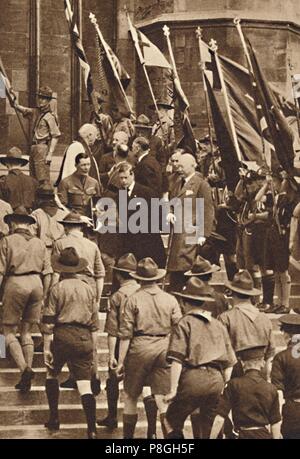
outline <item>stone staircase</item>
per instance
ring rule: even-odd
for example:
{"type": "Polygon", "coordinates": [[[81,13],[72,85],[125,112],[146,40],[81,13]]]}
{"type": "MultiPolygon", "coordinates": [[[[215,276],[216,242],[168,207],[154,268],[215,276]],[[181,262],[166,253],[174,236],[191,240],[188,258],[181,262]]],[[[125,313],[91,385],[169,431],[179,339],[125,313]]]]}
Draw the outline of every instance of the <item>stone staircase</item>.
{"type": "MultiPolygon", "coordinates": [[[[81,407],[79,395],[76,390],[61,389],[59,403],[61,427],[60,431],[56,433],[50,433],[43,427],[48,415],[48,408],[44,386],[45,382],[45,370],[42,353],[35,353],[33,367],[35,374],[31,393],[23,395],[13,387],[19,380],[19,372],[14,363],[9,356],[5,359],[0,359],[0,439],[21,439],[25,438],[36,439],[73,439],[86,438],[86,428],[83,411],[81,407]]],[[[107,367],[108,353],[106,335],[103,331],[105,320],[107,303],[110,291],[110,284],[105,284],[101,302],[100,315],[101,328],[98,338],[98,362],[100,375],[102,383],[102,392],[97,398],[97,418],[105,417],[107,410],[106,394],[104,389],[107,375],[107,367]]],[[[98,437],[105,439],[118,439],[122,438],[123,387],[121,382],[119,410],[119,427],[112,433],[103,428],[98,427],[98,437]]],[[[294,272],[290,303],[291,307],[300,306],[300,280],[299,273],[294,272]]],[[[141,398],[138,405],[139,416],[135,436],[137,438],[145,438],[147,425],[141,398]]],[[[279,330],[278,315],[274,314],[270,316],[273,323],[276,339],[277,351],[282,350],[284,345],[283,336],[279,330]]],[[[223,291],[226,275],[223,265],[222,270],[214,274],[212,282],[216,289],[223,291]]],[[[186,421],[185,438],[192,438],[190,422],[186,421]]],[[[64,367],[59,380],[65,380],[68,374],[68,369],[64,367]]],[[[34,335],[34,340],[40,340],[40,334],[36,328],[34,335]]],[[[59,158],[55,158],[55,172],[59,167],[59,158]]],[[[157,427],[158,437],[162,438],[159,421],[157,427]]],[[[165,246],[167,241],[165,237],[165,246]]]]}

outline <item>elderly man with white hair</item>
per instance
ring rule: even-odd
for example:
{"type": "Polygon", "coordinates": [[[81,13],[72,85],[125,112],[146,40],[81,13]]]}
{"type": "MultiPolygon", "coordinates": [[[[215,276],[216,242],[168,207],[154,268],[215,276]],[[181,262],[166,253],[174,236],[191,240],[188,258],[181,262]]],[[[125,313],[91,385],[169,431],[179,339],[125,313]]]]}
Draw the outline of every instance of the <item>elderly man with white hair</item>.
{"type": "Polygon", "coordinates": [[[185,153],[179,156],[178,169],[179,177],[171,190],[169,196],[170,200],[177,197],[177,205],[174,206],[174,213],[168,214],[168,220],[174,227],[174,233],[171,240],[170,249],[170,255],[167,268],[170,275],[170,287],[171,291],[180,291],[185,282],[184,272],[188,271],[192,265],[197,253],[197,248],[198,244],[202,245],[213,230],[215,215],[211,188],[207,181],[202,178],[196,171],[197,164],[195,158],[190,154],[185,153]],[[203,197],[203,204],[204,214],[201,216],[201,201],[196,200],[203,197]],[[182,226],[180,232],[178,223],[181,219],[182,226]]]}
{"type": "Polygon", "coordinates": [[[92,124],[87,123],[80,128],[78,132],[78,139],[72,142],[72,144],[66,149],[62,163],[58,179],[57,178],[56,186],[58,186],[61,181],[72,174],[76,171],[75,163],[75,159],[78,154],[83,153],[87,154],[91,159],[91,165],[90,176],[98,180],[99,178],[98,166],[92,154],[91,149],[95,142],[98,136],[98,129],[92,124]]]}

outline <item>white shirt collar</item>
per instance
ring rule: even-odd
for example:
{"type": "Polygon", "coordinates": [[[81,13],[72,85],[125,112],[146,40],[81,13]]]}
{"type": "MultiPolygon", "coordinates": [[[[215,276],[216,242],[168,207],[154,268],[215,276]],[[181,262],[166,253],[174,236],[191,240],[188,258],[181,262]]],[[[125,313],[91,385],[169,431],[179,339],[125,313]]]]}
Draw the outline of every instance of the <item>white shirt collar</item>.
{"type": "Polygon", "coordinates": [[[188,183],[195,174],[195,172],[193,173],[187,177],[184,178],[186,184],[187,183],[188,183]]]}
{"type": "Polygon", "coordinates": [[[138,163],[141,162],[141,161],[145,156],[149,154],[150,150],[147,150],[144,154],[139,157],[138,162],[138,163]]]}
{"type": "Polygon", "coordinates": [[[131,195],[133,191],[133,189],[135,185],[135,181],[133,181],[131,185],[127,188],[128,196],[132,196],[131,195]]]}

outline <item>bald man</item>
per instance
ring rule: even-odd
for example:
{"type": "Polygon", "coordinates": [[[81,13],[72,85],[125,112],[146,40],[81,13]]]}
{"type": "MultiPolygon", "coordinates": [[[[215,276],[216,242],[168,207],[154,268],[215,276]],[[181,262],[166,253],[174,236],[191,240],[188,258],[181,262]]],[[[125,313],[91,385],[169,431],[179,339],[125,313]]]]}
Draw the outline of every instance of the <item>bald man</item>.
{"type": "Polygon", "coordinates": [[[125,145],[127,146],[129,142],[129,137],[127,133],[122,131],[118,131],[113,134],[112,142],[111,147],[112,147],[112,151],[111,152],[104,155],[102,157],[99,163],[99,172],[102,174],[108,173],[115,164],[116,151],[120,145],[125,145]]]}
{"type": "MultiPolygon", "coordinates": [[[[181,290],[185,282],[184,272],[190,269],[196,256],[198,244],[202,245],[205,241],[205,238],[209,237],[213,229],[215,216],[212,195],[212,191],[207,181],[201,178],[200,174],[196,172],[196,168],[197,164],[195,159],[191,154],[185,153],[179,156],[178,163],[178,171],[179,177],[170,192],[170,200],[174,198],[178,198],[182,207],[182,211],[187,209],[187,205],[191,205],[191,214],[189,218],[190,229],[184,223],[181,234],[175,232],[172,238],[168,268],[170,275],[170,291],[177,291],[181,290]],[[204,198],[204,232],[197,234],[195,229],[197,210],[197,198],[204,198]]],[[[174,214],[169,214],[168,220],[173,225],[176,218],[180,218],[180,206],[176,206],[174,214]],[[176,209],[178,209],[178,213],[176,216],[176,209]]]]}

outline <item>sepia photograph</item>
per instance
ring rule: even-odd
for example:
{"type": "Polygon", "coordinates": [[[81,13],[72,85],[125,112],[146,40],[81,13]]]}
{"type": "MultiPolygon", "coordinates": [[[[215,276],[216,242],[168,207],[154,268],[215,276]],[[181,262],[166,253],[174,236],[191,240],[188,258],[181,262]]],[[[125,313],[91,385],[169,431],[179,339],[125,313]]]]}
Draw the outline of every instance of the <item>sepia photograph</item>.
{"type": "Polygon", "coordinates": [[[0,440],[106,440],[103,452],[110,455],[200,454],[201,440],[217,440],[220,448],[223,440],[300,440],[300,0],[17,0],[0,0],[0,440]]]}

